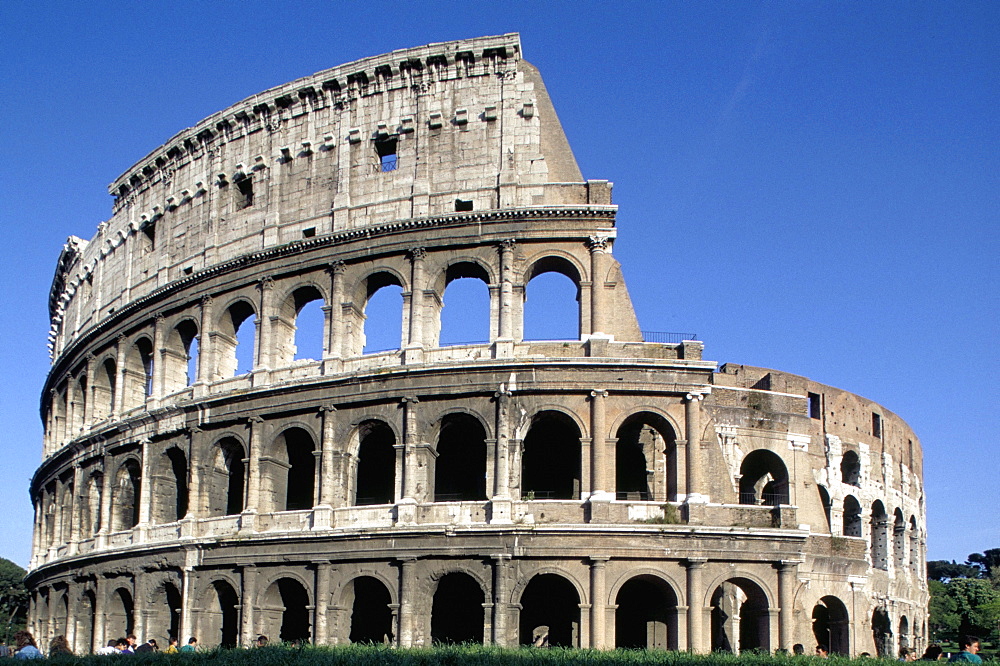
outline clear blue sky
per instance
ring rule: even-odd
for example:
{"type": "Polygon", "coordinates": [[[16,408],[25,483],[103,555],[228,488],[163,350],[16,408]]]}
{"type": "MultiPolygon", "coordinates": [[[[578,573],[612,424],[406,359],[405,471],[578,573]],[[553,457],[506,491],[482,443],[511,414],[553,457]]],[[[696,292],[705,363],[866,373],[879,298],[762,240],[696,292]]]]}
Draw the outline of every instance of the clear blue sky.
{"type": "Polygon", "coordinates": [[[90,238],[110,213],[109,182],[176,132],[253,93],[346,61],[430,42],[519,31],[526,59],[540,67],[585,177],[614,180],[620,235],[616,248],[644,330],[698,332],[711,360],[748,363],[794,372],[875,399],[907,420],[923,440],[931,558],[964,559],[968,553],[1000,546],[1000,449],[998,445],[998,287],[1000,2],[655,2],[408,2],[58,2],[7,0],[0,4],[0,155],[0,285],[4,298],[0,321],[3,477],[0,555],[27,564],[32,515],[26,485],[41,456],[38,394],[48,367],[46,298],[59,248],[69,234],[90,238]]]}

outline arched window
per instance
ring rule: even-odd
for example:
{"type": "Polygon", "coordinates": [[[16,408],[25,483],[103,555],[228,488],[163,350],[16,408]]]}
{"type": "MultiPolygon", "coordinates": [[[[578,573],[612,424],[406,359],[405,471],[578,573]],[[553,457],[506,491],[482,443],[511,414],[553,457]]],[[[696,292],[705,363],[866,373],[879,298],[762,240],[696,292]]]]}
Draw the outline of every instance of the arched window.
{"type": "Polygon", "coordinates": [[[281,642],[307,642],[310,638],[311,619],[309,594],[300,582],[291,578],[281,578],[270,585],[264,593],[260,611],[263,634],[270,636],[277,636],[281,642]]]}
{"type": "Polygon", "coordinates": [[[369,420],[360,424],[358,431],[359,444],[355,477],[355,505],[363,505],[390,504],[394,502],[395,484],[395,435],[388,425],[380,421],[369,420]]]}
{"type": "Polygon", "coordinates": [[[248,301],[240,300],[230,306],[221,317],[218,327],[218,335],[214,338],[216,362],[216,379],[226,379],[251,372],[255,365],[256,323],[256,311],[248,301]]]}
{"type": "Polygon", "coordinates": [[[108,636],[127,636],[134,632],[134,604],[131,592],[123,587],[115,590],[111,595],[110,606],[106,612],[105,630],[108,636]]]}
{"type": "Polygon", "coordinates": [[[433,596],[431,614],[431,638],[434,643],[455,644],[482,644],[484,637],[484,607],[485,595],[479,584],[469,575],[459,572],[445,574],[439,581],[433,596]]]}
{"type": "Polygon", "coordinates": [[[239,641],[239,598],[233,587],[227,582],[219,580],[211,583],[205,595],[202,605],[206,612],[199,613],[200,618],[197,634],[205,647],[235,647],[239,641]]]}
{"type": "Polygon", "coordinates": [[[828,646],[830,654],[850,655],[849,641],[850,629],[848,613],[846,606],[840,599],[834,596],[824,596],[814,608],[812,614],[812,626],[815,643],[828,646]]]}
{"type": "Polygon", "coordinates": [[[909,544],[910,548],[909,557],[909,567],[911,574],[915,576],[919,575],[921,559],[920,549],[919,534],[915,517],[911,515],[909,522],[909,544]]]}
{"type": "Polygon", "coordinates": [[[177,521],[183,519],[187,513],[188,507],[188,469],[186,455],[181,449],[175,446],[171,446],[158,458],[155,478],[156,491],[153,495],[154,509],[154,522],[163,523],[177,521]]]}
{"type": "Polygon", "coordinates": [[[843,514],[843,532],[844,536],[857,537],[862,537],[862,525],[861,506],[857,499],[849,495],[844,499],[843,514]]]}
{"type": "Polygon", "coordinates": [[[355,305],[361,303],[360,313],[356,311],[353,319],[349,319],[350,331],[348,342],[349,356],[399,349],[405,336],[403,332],[403,313],[402,284],[394,274],[383,271],[372,274],[364,280],[355,296],[355,305]]]}
{"type": "Polygon", "coordinates": [[[87,376],[84,374],[78,376],[74,389],[73,396],[73,403],[71,411],[72,417],[72,421],[70,425],[70,437],[73,437],[81,431],[85,424],[84,420],[86,411],[88,388],[87,376]]]}
{"type": "Polygon", "coordinates": [[[167,395],[183,389],[197,381],[198,343],[198,329],[196,323],[190,319],[185,319],[172,329],[167,337],[165,352],[163,356],[164,390],[167,395]]]}
{"type": "Polygon", "coordinates": [[[841,480],[845,483],[856,487],[860,487],[861,466],[859,457],[857,453],[849,450],[843,454],[841,465],[841,480]]]}
{"type": "Polygon", "coordinates": [[[621,500],[675,501],[677,497],[676,455],[676,439],[673,427],[661,416],[646,411],[631,415],[618,429],[615,458],[616,496],[621,500]]]}
{"type": "Polygon", "coordinates": [[[80,534],[85,537],[97,534],[101,527],[101,498],[103,490],[103,474],[98,471],[90,475],[85,486],[84,492],[80,505],[80,534]]]}
{"type": "Polygon", "coordinates": [[[677,596],[671,586],[661,579],[650,575],[640,575],[632,578],[622,586],[616,597],[615,624],[615,647],[629,649],[665,649],[675,650],[679,649],[678,632],[677,596]]]}
{"type": "Polygon", "coordinates": [[[159,645],[168,645],[170,636],[180,636],[180,612],[182,604],[180,590],[173,583],[164,581],[155,588],[152,594],[151,603],[145,610],[148,614],[146,619],[147,637],[155,637],[159,645]]]}
{"type": "Polygon", "coordinates": [[[825,525],[828,532],[832,531],[832,501],[829,493],[825,486],[821,485],[817,485],[819,496],[825,519],[825,525]]]}
{"type": "Polygon", "coordinates": [[[580,431],[575,422],[564,414],[554,411],[543,411],[535,416],[524,439],[521,470],[521,494],[524,499],[576,499],[580,498],[581,468],[580,431]]]}
{"type": "Polygon", "coordinates": [[[569,261],[560,257],[547,257],[536,262],[525,275],[523,340],[579,340],[581,335],[579,272],[569,261]]]}
{"type": "Polygon", "coordinates": [[[146,337],[139,337],[126,354],[125,361],[123,409],[127,411],[143,405],[147,397],[152,394],[153,378],[153,353],[152,342],[146,337]]]}
{"type": "Polygon", "coordinates": [[[789,504],[789,489],[787,469],[780,456],[769,450],[759,449],[750,452],[743,460],[740,470],[740,504],[759,504],[774,506],[789,504]]]}
{"type": "Polygon", "coordinates": [[[217,443],[214,453],[208,492],[208,516],[234,515],[241,513],[244,507],[245,466],[245,453],[243,445],[234,437],[226,437],[217,443]]]}
{"type": "Polygon", "coordinates": [[[295,320],[295,336],[294,340],[295,350],[294,360],[308,359],[313,360],[321,360],[324,356],[324,334],[325,324],[324,301],[317,297],[305,303],[298,310],[295,320]]]}
{"type": "Polygon", "coordinates": [[[139,523],[139,507],[141,476],[140,464],[134,459],[128,459],[119,468],[116,477],[112,500],[112,530],[117,531],[130,529],[139,523]]]}
{"type": "Polygon", "coordinates": [[[367,576],[359,576],[353,580],[346,590],[344,606],[351,608],[349,640],[353,643],[373,643],[378,644],[391,643],[393,638],[391,600],[390,593],[382,582],[375,578],[367,576]]]}
{"type": "Polygon", "coordinates": [[[489,275],[482,266],[471,262],[459,262],[448,267],[445,277],[445,285],[440,313],[440,322],[438,344],[442,346],[451,345],[488,343],[490,339],[490,312],[489,275]]]}
{"type": "Polygon", "coordinates": [[[873,637],[877,656],[881,658],[892,658],[892,627],[888,612],[884,609],[878,608],[873,611],[871,624],[873,637]]]}
{"type": "Polygon", "coordinates": [[[323,294],[314,286],[308,285],[296,289],[286,298],[279,311],[279,317],[273,322],[272,330],[274,354],[273,363],[275,367],[284,367],[296,360],[321,360],[324,356],[325,345],[324,340],[326,327],[323,294]]]}
{"type": "Polygon", "coordinates": [[[435,463],[435,474],[434,497],[435,501],[468,501],[486,499],[486,432],[479,420],[469,414],[449,414],[442,419],[437,447],[437,455],[435,463]]]}
{"type": "Polygon", "coordinates": [[[901,510],[897,508],[894,513],[893,530],[893,550],[895,567],[901,571],[904,569],[907,563],[906,552],[906,523],[901,510]]]}
{"type": "Polygon", "coordinates": [[[712,609],[711,638],[712,651],[726,651],[738,654],[751,650],[770,651],[770,617],[768,613],[768,601],[765,593],[755,582],[744,578],[734,578],[726,581],[713,592],[711,605],[712,609]]]}
{"type": "Polygon", "coordinates": [[[95,374],[93,385],[93,421],[98,422],[110,417],[114,410],[115,402],[115,391],[117,371],[115,361],[109,357],[102,364],[100,369],[95,374]]]}
{"type": "Polygon", "coordinates": [[[315,445],[312,436],[301,428],[290,428],[282,433],[283,449],[279,454],[288,462],[284,487],[284,510],[298,510],[309,509],[314,506],[315,477],[316,469],[315,445]]]}
{"type": "Polygon", "coordinates": [[[871,540],[870,547],[872,566],[878,569],[888,570],[888,517],[884,505],[879,499],[872,504],[871,513],[871,540]]]}
{"type": "Polygon", "coordinates": [[[580,647],[580,599],[576,589],[568,580],[556,574],[538,574],[531,579],[520,598],[521,611],[519,632],[521,645],[530,645],[568,647],[580,647]]]}

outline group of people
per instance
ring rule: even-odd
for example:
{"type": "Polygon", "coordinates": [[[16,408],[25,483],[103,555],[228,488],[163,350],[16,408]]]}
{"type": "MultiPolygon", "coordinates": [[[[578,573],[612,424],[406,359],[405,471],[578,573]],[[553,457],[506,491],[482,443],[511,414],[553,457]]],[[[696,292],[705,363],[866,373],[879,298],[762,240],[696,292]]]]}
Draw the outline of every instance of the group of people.
{"type": "MultiPolygon", "coordinates": [[[[133,633],[126,637],[115,640],[109,640],[106,646],[97,650],[96,655],[128,655],[142,653],[159,652],[160,648],[155,638],[151,638],[141,645],[137,645],[137,638],[133,633]]],[[[172,654],[180,652],[194,652],[198,641],[193,636],[186,645],[179,647],[177,637],[170,636],[168,646],[163,652],[167,654],[172,654]]]]}
{"type": "MultiPolygon", "coordinates": [[[[962,651],[950,655],[948,662],[966,662],[976,664],[982,664],[982,658],[977,654],[981,647],[981,641],[977,636],[962,636],[960,643],[962,651]]],[[[919,659],[919,661],[939,661],[944,653],[940,645],[931,644],[919,659]]],[[[918,661],[916,650],[912,648],[902,647],[899,653],[899,661],[918,661]]],[[[827,645],[820,644],[815,647],[815,655],[820,658],[828,658],[830,654],[827,645]]],[[[805,655],[805,648],[803,644],[795,644],[792,649],[793,655],[800,656],[805,655]]],[[[870,658],[871,654],[863,651],[858,657],[863,658],[870,658]]]]}

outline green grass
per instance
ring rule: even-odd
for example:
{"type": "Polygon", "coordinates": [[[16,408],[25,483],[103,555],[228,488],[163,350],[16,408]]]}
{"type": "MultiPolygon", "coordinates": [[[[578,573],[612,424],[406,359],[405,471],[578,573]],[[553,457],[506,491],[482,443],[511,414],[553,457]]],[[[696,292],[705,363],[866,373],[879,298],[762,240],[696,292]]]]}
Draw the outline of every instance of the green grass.
{"type": "MultiPolygon", "coordinates": [[[[870,666],[895,664],[894,660],[832,658],[822,661],[814,657],[794,657],[783,655],[746,654],[738,656],[727,653],[715,653],[708,655],[692,655],[684,652],[633,650],[615,650],[507,648],[473,645],[424,648],[398,649],[381,646],[354,645],[338,647],[318,646],[291,647],[281,645],[259,649],[217,649],[177,655],[141,654],[127,658],[131,665],[163,666],[183,664],[193,666],[737,666],[862,666],[870,666]]],[[[110,666],[107,656],[57,656],[46,661],[63,666],[110,666]]]]}

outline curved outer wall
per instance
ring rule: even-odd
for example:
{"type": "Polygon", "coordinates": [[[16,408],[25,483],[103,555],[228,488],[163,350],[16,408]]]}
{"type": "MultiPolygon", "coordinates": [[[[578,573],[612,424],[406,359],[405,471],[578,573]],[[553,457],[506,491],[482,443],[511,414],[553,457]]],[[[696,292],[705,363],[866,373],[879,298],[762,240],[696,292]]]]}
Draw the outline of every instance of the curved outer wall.
{"type": "Polygon", "coordinates": [[[545,625],[552,644],[736,650],[828,642],[838,652],[892,652],[901,645],[921,646],[926,635],[925,522],[920,443],[902,420],[872,401],[783,372],[703,361],[700,341],[644,342],[613,249],[616,232],[610,182],[583,180],[537,71],[522,59],[517,34],[400,50],[325,71],[247,99],[180,133],[111,184],[115,212],[90,241],[70,237],[60,256],[50,298],[52,367],[42,399],[44,458],[30,485],[36,514],[31,573],[31,628],[44,644],[61,633],[81,652],[131,630],[141,637],[198,636],[202,645],[247,643],[256,635],[330,643],[384,639],[401,646],[468,640],[509,645],[531,642],[545,625]],[[534,276],[559,272],[577,285],[579,337],[563,341],[524,340],[524,302],[534,276]],[[448,285],[460,278],[478,279],[489,305],[488,342],[441,346],[441,314],[448,285]],[[367,303],[385,288],[401,299],[398,349],[366,354],[367,303]],[[322,305],[322,358],[300,358],[299,315],[322,305]],[[253,345],[253,369],[236,375],[239,345],[253,345]]]}

